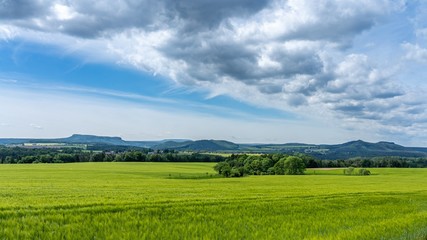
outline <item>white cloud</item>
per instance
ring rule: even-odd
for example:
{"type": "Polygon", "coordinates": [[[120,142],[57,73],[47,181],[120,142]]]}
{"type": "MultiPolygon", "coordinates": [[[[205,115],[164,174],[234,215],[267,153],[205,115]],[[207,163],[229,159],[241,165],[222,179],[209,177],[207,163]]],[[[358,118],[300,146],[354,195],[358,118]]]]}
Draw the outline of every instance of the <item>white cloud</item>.
{"type": "Polygon", "coordinates": [[[420,28],[422,29],[417,29],[415,32],[417,37],[421,38],[422,39],[427,39],[427,28],[420,28]]]}
{"type": "Polygon", "coordinates": [[[30,126],[31,127],[38,130],[42,130],[44,128],[42,126],[32,123],[29,124],[30,126]]]}
{"type": "Polygon", "coordinates": [[[53,12],[53,14],[57,17],[55,18],[62,21],[66,20],[70,20],[74,18],[78,15],[72,8],[66,5],[55,3],[51,8],[53,12]]]}
{"type": "Polygon", "coordinates": [[[2,83],[13,84],[18,83],[18,80],[12,79],[4,79],[0,78],[0,82],[2,83]]]}
{"type": "Polygon", "coordinates": [[[411,60],[416,61],[422,63],[427,63],[427,49],[425,48],[423,48],[416,44],[407,43],[403,43],[402,46],[406,52],[405,58],[408,60],[411,60]]]}
{"type": "MultiPolygon", "coordinates": [[[[0,38],[6,39],[17,38],[55,45],[70,54],[76,54],[88,61],[103,61],[135,67],[140,70],[164,76],[179,85],[183,85],[192,89],[208,91],[208,97],[225,94],[234,98],[257,106],[270,107],[293,112],[315,121],[327,121],[345,128],[364,129],[381,134],[387,129],[401,130],[411,136],[422,136],[416,132],[422,132],[425,127],[423,120],[425,116],[425,99],[413,104],[406,99],[419,98],[405,87],[395,82],[389,69],[380,69],[366,54],[350,52],[355,38],[385,21],[387,16],[404,10],[404,1],[381,0],[377,1],[365,0],[351,1],[327,0],[316,1],[306,0],[295,0],[245,1],[241,0],[219,1],[158,1],[150,0],[133,2],[119,1],[107,2],[80,0],[71,3],[63,1],[38,1],[23,8],[10,2],[14,15],[10,14],[0,8],[0,13],[4,12],[3,21],[0,25],[0,38]]],[[[427,62],[427,50],[415,44],[405,42],[406,59],[427,62]]],[[[421,29],[417,35],[424,35],[421,29]]]]}
{"type": "Polygon", "coordinates": [[[6,41],[11,39],[15,37],[16,35],[14,28],[7,25],[0,25],[0,40],[6,41]]]}

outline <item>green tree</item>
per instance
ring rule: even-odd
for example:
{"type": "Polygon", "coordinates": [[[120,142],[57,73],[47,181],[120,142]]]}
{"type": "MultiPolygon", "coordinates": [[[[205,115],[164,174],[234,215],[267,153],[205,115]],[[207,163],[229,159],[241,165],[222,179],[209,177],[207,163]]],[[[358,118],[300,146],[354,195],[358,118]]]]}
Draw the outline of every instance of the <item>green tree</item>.
{"type": "Polygon", "coordinates": [[[274,166],[272,165],[274,165],[273,160],[267,157],[262,157],[264,158],[261,158],[262,171],[265,173],[267,173],[269,168],[274,166]]]}
{"type": "Polygon", "coordinates": [[[3,162],[4,163],[8,163],[8,164],[12,163],[16,163],[16,161],[10,156],[6,156],[3,162]]]}
{"type": "Polygon", "coordinates": [[[231,173],[231,167],[229,163],[227,162],[220,162],[214,166],[214,169],[221,175],[226,176],[224,177],[229,177],[231,173]]]}
{"type": "Polygon", "coordinates": [[[53,161],[53,162],[57,163],[61,163],[74,162],[76,161],[76,156],[73,154],[69,154],[61,153],[56,155],[55,154],[53,161]]]}
{"type": "Polygon", "coordinates": [[[358,175],[369,175],[372,173],[370,171],[364,168],[361,168],[360,170],[359,168],[358,175]]]}
{"type": "Polygon", "coordinates": [[[105,157],[105,153],[101,152],[102,153],[96,153],[92,154],[89,161],[92,162],[103,162],[105,157]]]}
{"type": "Polygon", "coordinates": [[[284,162],[284,174],[289,175],[303,175],[305,170],[305,166],[304,162],[300,157],[294,156],[288,156],[284,162]]]}
{"type": "Polygon", "coordinates": [[[21,158],[18,162],[19,163],[34,163],[32,162],[36,161],[36,157],[34,156],[25,156],[21,158]]]}
{"type": "Polygon", "coordinates": [[[361,167],[372,167],[373,163],[370,159],[363,159],[361,162],[361,167]]]}
{"type": "Polygon", "coordinates": [[[231,168],[229,176],[232,177],[240,177],[244,176],[244,172],[243,167],[235,167],[231,168]]]}
{"type": "Polygon", "coordinates": [[[260,175],[262,171],[262,164],[260,160],[256,159],[254,160],[250,163],[250,169],[252,174],[256,175],[260,175]]]}
{"type": "Polygon", "coordinates": [[[274,171],[275,174],[278,175],[284,175],[285,173],[285,167],[284,163],[286,159],[287,158],[282,158],[276,162],[273,167],[274,171]]]}
{"type": "Polygon", "coordinates": [[[346,175],[352,175],[354,171],[354,167],[350,167],[346,169],[345,168],[344,173],[346,175]]]}
{"type": "Polygon", "coordinates": [[[53,162],[53,158],[52,155],[48,154],[43,154],[45,155],[40,155],[39,157],[39,161],[43,163],[51,163],[53,162]]]}

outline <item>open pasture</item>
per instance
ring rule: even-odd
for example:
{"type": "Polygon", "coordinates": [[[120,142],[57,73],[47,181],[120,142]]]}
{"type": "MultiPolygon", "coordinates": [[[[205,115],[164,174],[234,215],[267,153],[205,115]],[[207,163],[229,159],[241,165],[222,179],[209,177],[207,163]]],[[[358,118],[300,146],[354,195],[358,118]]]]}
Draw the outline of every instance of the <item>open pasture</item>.
{"type": "Polygon", "coordinates": [[[64,164],[0,165],[0,239],[284,239],[427,239],[427,169],[371,169],[372,176],[347,176],[336,174],[313,174],[298,176],[253,176],[241,178],[217,178],[212,168],[214,164],[208,163],[76,163],[64,164]]]}

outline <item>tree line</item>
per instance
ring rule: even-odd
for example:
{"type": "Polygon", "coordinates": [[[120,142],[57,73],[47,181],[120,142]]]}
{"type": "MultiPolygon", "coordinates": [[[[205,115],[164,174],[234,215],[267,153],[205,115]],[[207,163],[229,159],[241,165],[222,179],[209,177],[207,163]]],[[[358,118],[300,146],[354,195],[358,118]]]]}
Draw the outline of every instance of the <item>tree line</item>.
{"type": "Polygon", "coordinates": [[[138,148],[140,149],[118,148],[112,151],[105,147],[104,151],[96,150],[86,150],[75,148],[64,148],[60,149],[44,148],[36,148],[4,147],[0,146],[0,163],[59,163],[82,162],[188,162],[219,162],[223,161],[228,162],[231,168],[236,167],[233,171],[234,175],[238,169],[242,173],[241,166],[247,165],[244,174],[276,174],[274,166],[279,160],[284,159],[278,164],[282,164],[288,156],[294,156],[300,158],[303,162],[305,167],[309,168],[336,167],[375,168],[379,167],[400,168],[420,168],[427,167],[427,158],[391,157],[353,158],[345,160],[321,160],[301,153],[297,153],[293,155],[281,154],[265,154],[259,155],[237,154],[233,154],[227,157],[216,155],[196,153],[182,153],[172,150],[156,151],[149,149],[138,148]]]}
{"type": "Polygon", "coordinates": [[[427,158],[397,157],[399,156],[383,156],[384,157],[361,158],[363,157],[352,158],[345,160],[316,160],[312,165],[307,167],[313,168],[332,167],[346,167],[365,168],[369,167],[370,168],[423,168],[427,167],[427,158]]]}
{"type": "Polygon", "coordinates": [[[223,156],[194,153],[181,153],[174,151],[165,151],[133,150],[122,152],[98,151],[89,151],[78,149],[42,149],[14,148],[0,147],[0,163],[5,164],[36,163],[61,163],[84,162],[219,162],[224,160],[223,156]]]}

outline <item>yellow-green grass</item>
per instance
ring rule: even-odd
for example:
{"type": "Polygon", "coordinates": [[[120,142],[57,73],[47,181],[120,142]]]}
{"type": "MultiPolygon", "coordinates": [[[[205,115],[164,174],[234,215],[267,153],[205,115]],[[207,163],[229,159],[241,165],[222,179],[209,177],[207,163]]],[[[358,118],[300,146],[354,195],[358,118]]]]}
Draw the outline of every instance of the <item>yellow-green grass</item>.
{"type": "Polygon", "coordinates": [[[286,176],[253,176],[241,178],[215,178],[212,163],[77,163],[64,164],[0,165],[0,239],[423,239],[427,238],[427,169],[369,169],[374,175],[368,176],[320,175],[286,176]]]}

